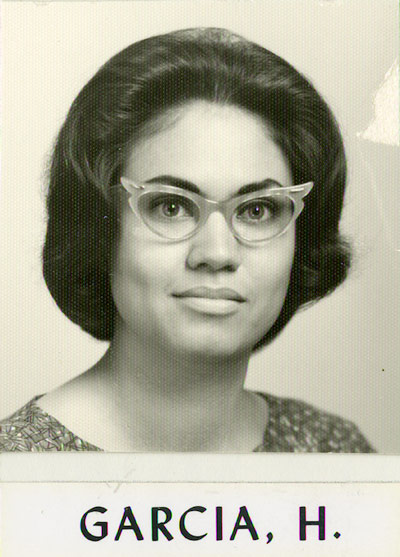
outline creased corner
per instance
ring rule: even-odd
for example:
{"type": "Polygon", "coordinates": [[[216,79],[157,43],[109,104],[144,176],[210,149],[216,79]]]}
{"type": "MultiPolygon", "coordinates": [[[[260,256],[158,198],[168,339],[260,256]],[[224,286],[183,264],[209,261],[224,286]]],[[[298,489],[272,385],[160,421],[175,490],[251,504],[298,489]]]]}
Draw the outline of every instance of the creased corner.
{"type": "Polygon", "coordinates": [[[357,134],[361,138],[377,143],[381,143],[396,146],[400,144],[399,138],[400,134],[399,117],[399,61],[396,60],[386,74],[384,79],[375,96],[374,103],[374,116],[372,120],[365,131],[357,134]]]}

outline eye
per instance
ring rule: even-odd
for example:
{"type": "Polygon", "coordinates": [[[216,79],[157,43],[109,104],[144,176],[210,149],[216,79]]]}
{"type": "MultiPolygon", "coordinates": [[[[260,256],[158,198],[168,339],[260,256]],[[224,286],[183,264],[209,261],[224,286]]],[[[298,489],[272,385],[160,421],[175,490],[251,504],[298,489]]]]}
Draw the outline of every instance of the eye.
{"type": "Polygon", "coordinates": [[[258,199],[245,203],[237,208],[236,218],[241,221],[255,224],[267,221],[269,219],[274,216],[274,204],[273,200],[269,199],[258,199]]]}
{"type": "Polygon", "coordinates": [[[193,216],[193,210],[191,206],[192,205],[190,201],[177,195],[161,195],[152,198],[147,210],[149,214],[151,214],[153,218],[176,219],[191,217],[193,216]]]}

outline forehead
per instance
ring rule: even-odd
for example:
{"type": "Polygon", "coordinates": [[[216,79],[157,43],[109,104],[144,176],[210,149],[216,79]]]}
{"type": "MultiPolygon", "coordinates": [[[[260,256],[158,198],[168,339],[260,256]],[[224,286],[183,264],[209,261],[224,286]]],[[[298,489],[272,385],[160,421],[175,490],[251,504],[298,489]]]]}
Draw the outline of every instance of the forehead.
{"type": "Polygon", "coordinates": [[[284,156],[273,140],[266,124],[257,116],[236,106],[215,104],[197,101],[180,108],[172,110],[165,114],[158,120],[159,130],[157,132],[157,120],[152,122],[151,127],[152,133],[136,142],[132,148],[124,172],[126,176],[136,181],[146,181],[162,175],[168,175],[195,183],[203,193],[215,199],[223,199],[233,194],[245,184],[256,182],[271,178],[286,186],[292,184],[290,171],[284,156]]]}

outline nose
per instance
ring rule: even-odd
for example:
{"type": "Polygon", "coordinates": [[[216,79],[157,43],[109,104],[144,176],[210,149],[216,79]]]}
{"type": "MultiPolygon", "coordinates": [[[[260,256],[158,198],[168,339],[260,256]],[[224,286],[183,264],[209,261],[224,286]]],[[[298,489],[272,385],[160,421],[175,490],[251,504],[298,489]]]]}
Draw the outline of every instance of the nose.
{"type": "Polygon", "coordinates": [[[203,226],[191,240],[190,249],[187,258],[187,265],[190,269],[195,270],[201,269],[213,272],[222,271],[234,272],[239,266],[241,262],[241,258],[240,245],[230,230],[224,217],[220,212],[216,211],[209,216],[207,221],[203,226]]]}

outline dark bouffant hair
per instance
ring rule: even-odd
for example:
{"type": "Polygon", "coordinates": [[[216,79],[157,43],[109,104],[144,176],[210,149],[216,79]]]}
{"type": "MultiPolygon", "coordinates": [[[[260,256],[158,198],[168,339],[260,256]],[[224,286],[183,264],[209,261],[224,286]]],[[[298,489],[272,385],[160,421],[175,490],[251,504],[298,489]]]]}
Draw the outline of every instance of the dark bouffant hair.
{"type": "Polygon", "coordinates": [[[110,59],[85,86],[73,103],[56,141],[49,173],[49,188],[47,200],[48,220],[43,256],[44,277],[51,293],[63,313],[97,339],[109,340],[113,338],[116,310],[111,294],[110,281],[114,252],[120,236],[119,205],[113,193],[134,140],[146,132],[146,125],[169,109],[197,99],[238,106],[262,117],[287,160],[295,183],[314,182],[314,188],[305,201],[305,208],[296,223],[296,248],[290,283],[283,308],[274,325],[254,347],[259,348],[278,334],[300,306],[325,296],[344,280],[350,264],[349,248],[339,234],[339,221],[343,203],[346,175],[346,164],[342,138],[336,122],[328,106],[307,79],[280,57],[262,47],[224,29],[200,28],[183,30],[149,38],[133,44],[110,59]]]}

